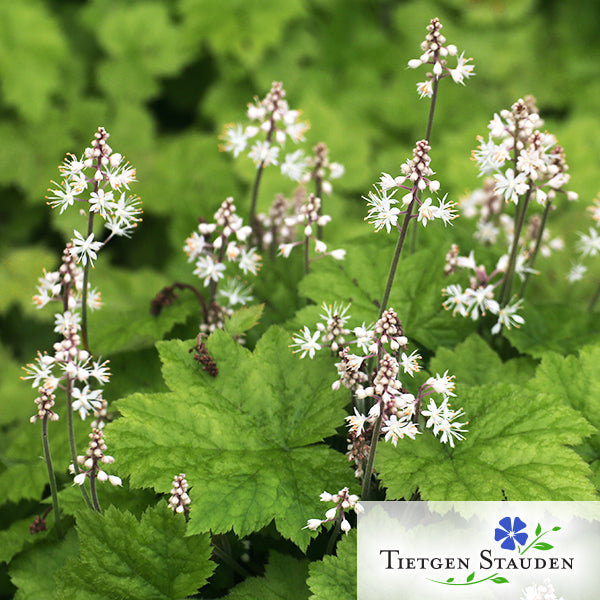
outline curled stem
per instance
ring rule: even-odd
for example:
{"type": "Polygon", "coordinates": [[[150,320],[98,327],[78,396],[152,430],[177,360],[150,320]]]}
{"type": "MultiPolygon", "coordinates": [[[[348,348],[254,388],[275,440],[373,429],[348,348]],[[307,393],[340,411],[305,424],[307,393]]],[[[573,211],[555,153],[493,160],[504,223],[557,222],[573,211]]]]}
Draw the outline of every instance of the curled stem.
{"type": "Polygon", "coordinates": [[[55,474],[53,466],[49,442],[48,435],[48,415],[45,415],[42,420],[42,439],[44,452],[44,456],[47,467],[50,488],[55,520],[57,536],[61,539],[63,534],[60,519],[60,509],[58,499],[58,494],[55,474]]]}

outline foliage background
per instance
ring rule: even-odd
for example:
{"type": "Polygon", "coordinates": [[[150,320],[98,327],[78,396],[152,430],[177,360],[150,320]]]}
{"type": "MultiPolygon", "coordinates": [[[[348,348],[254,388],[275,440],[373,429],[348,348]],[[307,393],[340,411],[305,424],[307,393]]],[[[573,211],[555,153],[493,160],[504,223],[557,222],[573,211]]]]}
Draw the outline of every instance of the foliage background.
{"type": "MultiPolygon", "coordinates": [[[[588,230],[583,208],[599,192],[600,135],[599,3],[582,0],[397,0],[206,0],[118,1],[25,0],[0,3],[0,386],[0,529],[29,514],[40,498],[41,484],[14,480],[15,440],[37,460],[39,439],[23,432],[33,411],[33,395],[29,386],[18,381],[19,365],[31,360],[37,350],[50,347],[52,311],[37,311],[29,302],[42,268],[54,269],[64,244],[81,218],[51,212],[43,198],[66,152],[81,152],[100,124],[111,133],[111,145],[137,168],[136,192],[144,199],[144,222],[133,239],[111,244],[92,276],[107,306],[93,321],[91,335],[97,339],[100,352],[110,353],[114,377],[106,396],[115,399],[135,390],[163,390],[154,340],[174,323],[165,322],[158,333],[147,324],[150,300],[160,288],[176,279],[191,281],[191,271],[180,248],[200,216],[210,216],[226,196],[233,195],[246,212],[253,166],[218,153],[217,137],[225,123],[243,119],[246,104],[256,95],[264,96],[273,80],[282,80],[292,108],[301,108],[313,126],[307,137],[311,145],[322,140],[330,147],[332,159],[344,163],[347,175],[338,183],[326,209],[334,218],[326,235],[337,245],[372,229],[364,223],[364,195],[383,170],[394,174],[424,133],[428,102],[418,100],[414,85],[424,77],[406,68],[406,61],[417,56],[427,23],[434,15],[441,19],[447,39],[473,58],[477,74],[466,86],[442,85],[432,140],[432,164],[445,191],[454,199],[479,184],[469,154],[492,115],[527,94],[534,94],[546,125],[565,149],[572,176],[570,188],[580,193],[580,204],[559,205],[550,225],[572,247],[578,230],[588,230]],[[117,338],[106,333],[108,323],[131,323],[134,314],[140,329],[117,338]]],[[[563,280],[572,258],[569,251],[551,258],[544,268],[549,274],[532,285],[536,297],[585,307],[593,284],[573,286],[563,280]]],[[[259,207],[266,210],[282,179],[267,171],[259,207]]],[[[177,336],[192,337],[196,322],[184,306],[178,314],[177,336]]],[[[0,586],[7,598],[15,591],[2,564],[0,586]]],[[[472,231],[464,224],[444,236],[469,239],[472,231]]]]}

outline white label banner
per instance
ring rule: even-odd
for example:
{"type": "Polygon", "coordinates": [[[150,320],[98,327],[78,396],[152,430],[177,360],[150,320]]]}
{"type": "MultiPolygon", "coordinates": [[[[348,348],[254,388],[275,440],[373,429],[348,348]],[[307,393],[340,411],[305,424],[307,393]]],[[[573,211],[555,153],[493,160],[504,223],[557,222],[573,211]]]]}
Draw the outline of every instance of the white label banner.
{"type": "Polygon", "coordinates": [[[600,502],[364,502],[364,512],[359,514],[358,525],[357,580],[358,600],[481,600],[494,599],[511,600],[553,598],[568,600],[594,600],[600,597],[598,586],[600,579],[600,502]]]}

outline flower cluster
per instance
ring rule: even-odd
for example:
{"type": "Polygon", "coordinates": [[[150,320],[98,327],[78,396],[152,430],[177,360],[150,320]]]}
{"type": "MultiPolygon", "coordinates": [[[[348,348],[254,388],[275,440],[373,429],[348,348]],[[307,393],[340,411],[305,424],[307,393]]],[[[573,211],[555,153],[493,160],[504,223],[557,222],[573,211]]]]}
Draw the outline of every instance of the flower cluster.
{"type": "Polygon", "coordinates": [[[399,216],[409,214],[411,218],[416,218],[425,228],[429,221],[440,219],[446,225],[452,221],[457,215],[454,210],[455,203],[446,201],[447,194],[440,200],[436,195],[440,187],[439,181],[430,178],[435,174],[430,166],[431,160],[429,156],[430,146],[426,140],[420,140],[416,144],[413,154],[413,158],[401,166],[401,176],[393,177],[386,173],[382,173],[380,180],[375,186],[375,192],[371,191],[367,196],[362,196],[368,203],[369,211],[365,219],[375,226],[375,232],[385,228],[388,234],[393,226],[400,229],[398,222],[399,216]],[[394,197],[399,188],[406,191],[401,200],[402,205],[407,208],[403,211],[394,205],[398,204],[398,200],[394,197]],[[420,194],[427,189],[434,195],[438,204],[434,205],[431,196],[421,201],[420,194]],[[417,214],[412,214],[414,204],[418,205],[417,214]]]}
{"type": "Polygon", "coordinates": [[[567,276],[568,280],[572,282],[583,279],[587,272],[588,268],[581,260],[589,256],[594,257],[600,254],[600,237],[599,233],[600,225],[600,194],[598,194],[588,209],[595,226],[589,228],[588,234],[579,233],[579,239],[577,245],[577,249],[580,256],[579,260],[573,265],[567,276]]]}
{"type": "Polygon", "coordinates": [[[100,468],[100,464],[110,464],[114,463],[114,457],[104,454],[107,448],[104,439],[103,429],[93,428],[89,435],[90,441],[85,456],[77,456],[77,463],[87,469],[77,473],[73,464],[69,466],[70,473],[74,475],[74,483],[82,486],[86,478],[94,479],[103,482],[108,480],[113,486],[120,486],[122,483],[119,477],[112,475],[108,475],[105,471],[100,468]]]}
{"type": "Polygon", "coordinates": [[[184,250],[188,257],[189,262],[195,261],[195,267],[194,274],[203,280],[204,286],[208,286],[212,282],[217,282],[224,277],[226,266],[225,261],[236,264],[245,276],[248,272],[256,276],[260,265],[261,258],[254,247],[249,247],[247,241],[251,232],[251,227],[243,225],[243,219],[236,214],[236,207],[232,198],[228,197],[214,214],[214,223],[201,222],[198,227],[198,231],[191,234],[186,240],[184,250]]]}
{"type": "Polygon", "coordinates": [[[168,501],[169,508],[175,512],[180,513],[189,511],[189,505],[191,501],[187,493],[188,487],[188,483],[183,472],[174,478],[171,491],[171,495],[168,501]]]}
{"type": "Polygon", "coordinates": [[[457,64],[455,68],[449,68],[447,64],[447,56],[457,56],[458,51],[455,45],[445,45],[446,39],[441,33],[442,25],[438,18],[433,18],[427,28],[427,35],[421,45],[422,55],[418,58],[408,61],[408,67],[415,69],[424,64],[432,65],[432,71],[427,73],[427,80],[416,85],[420,98],[433,96],[433,83],[449,75],[457,83],[464,84],[465,80],[474,75],[474,66],[470,64],[471,58],[464,58],[464,51],[457,59],[457,64]]]}
{"type": "Polygon", "coordinates": [[[331,219],[330,215],[320,215],[321,200],[313,194],[310,194],[306,200],[299,208],[296,214],[287,218],[285,222],[288,227],[292,227],[299,226],[303,227],[304,240],[280,244],[279,249],[282,256],[288,257],[295,246],[302,245],[308,246],[311,239],[314,244],[314,248],[317,255],[322,256],[328,255],[337,260],[342,260],[345,256],[345,250],[339,249],[331,251],[327,251],[327,246],[323,241],[318,239],[315,232],[315,226],[325,226],[331,219]]]}
{"type": "Polygon", "coordinates": [[[308,158],[308,164],[309,170],[302,180],[303,183],[308,183],[309,179],[315,181],[316,189],[316,195],[320,197],[322,193],[328,195],[332,193],[332,187],[331,180],[341,178],[344,173],[344,167],[339,163],[329,161],[329,151],[325,143],[319,142],[313,149],[313,156],[308,158]]]}
{"type": "MultiPolygon", "coordinates": [[[[470,287],[463,288],[459,283],[451,284],[442,289],[442,294],[447,298],[443,303],[444,308],[452,311],[453,317],[457,314],[476,320],[489,313],[499,318],[490,331],[494,334],[499,333],[504,325],[508,330],[513,326],[518,327],[524,323],[524,318],[517,314],[522,304],[522,300],[514,301],[502,307],[495,296],[498,287],[503,281],[508,262],[508,255],[502,255],[495,268],[489,275],[486,271],[485,266],[476,264],[473,251],[467,256],[460,256],[458,246],[454,244],[446,257],[445,273],[449,275],[459,269],[471,270],[470,287]]],[[[523,259],[516,262],[516,272],[522,277],[530,270],[523,259]]]]}
{"type": "Polygon", "coordinates": [[[340,360],[336,365],[339,377],[331,386],[336,390],[343,386],[351,390],[355,401],[354,414],[345,418],[349,427],[348,442],[348,456],[356,465],[356,477],[362,476],[372,439],[375,422],[380,418],[383,425],[379,435],[396,446],[399,439],[406,437],[413,439],[421,432],[418,425],[420,415],[428,419],[423,423],[423,428],[429,428],[440,441],[454,447],[454,440],[463,440],[466,424],[457,420],[464,415],[463,410],[452,410],[449,399],[454,396],[454,378],[446,373],[428,378],[413,395],[398,378],[401,371],[410,378],[422,369],[419,363],[421,357],[416,350],[408,353],[408,341],[396,312],[391,308],[385,311],[373,326],[363,324],[352,329],[347,326],[349,306],[323,304],[323,312],[314,334],[305,326],[301,332],[293,337],[292,349],[303,358],[307,355],[311,358],[324,346],[337,353],[340,360]],[[367,399],[371,404],[370,409],[364,413],[358,410],[358,402],[364,404],[367,399]],[[368,362],[376,358],[378,365],[374,372],[369,371],[368,362]],[[442,398],[438,401],[430,397],[438,393],[442,398]],[[425,410],[420,409],[427,398],[429,403],[425,410]],[[351,346],[356,346],[360,353],[352,353],[351,346]],[[351,331],[354,335],[354,340],[348,340],[351,331]]]}
{"type": "Polygon", "coordinates": [[[472,155],[478,166],[480,175],[492,175],[495,182],[493,190],[507,202],[518,203],[520,198],[526,194],[533,195],[539,204],[545,204],[547,200],[553,200],[557,192],[564,192],[569,200],[577,200],[577,194],[564,189],[570,178],[563,150],[553,135],[538,129],[544,124],[535,105],[535,100],[530,96],[514,103],[510,110],[504,110],[494,116],[488,126],[490,133],[487,141],[478,135],[479,145],[472,155]]]}
{"type": "Polygon", "coordinates": [[[257,249],[248,243],[252,232],[251,227],[243,225],[243,219],[237,215],[233,198],[228,197],[214,214],[214,222],[210,223],[203,221],[199,223],[197,230],[186,239],[184,250],[188,257],[188,262],[195,262],[194,274],[198,276],[209,289],[207,300],[198,292],[197,294],[202,303],[204,318],[201,328],[201,332],[210,332],[223,327],[225,318],[233,314],[233,306],[246,304],[252,300],[250,288],[237,277],[225,277],[228,264],[235,265],[244,276],[249,274],[256,275],[261,266],[261,256],[257,253],[257,249]],[[218,286],[223,279],[224,285],[218,286]]]}
{"type": "MultiPolygon", "coordinates": [[[[251,124],[244,127],[240,124],[228,124],[220,137],[222,141],[220,150],[233,153],[235,158],[249,147],[248,155],[259,168],[279,164],[279,154],[288,138],[296,143],[304,139],[304,135],[309,126],[306,122],[300,120],[300,111],[290,109],[285,98],[286,94],[280,82],[273,82],[271,89],[264,99],[260,100],[256,98],[254,103],[248,105],[247,115],[251,124]]],[[[281,164],[281,172],[298,182],[307,172],[308,164],[302,152],[295,152],[286,156],[281,164]]]]}
{"type": "Polygon", "coordinates": [[[87,206],[87,212],[93,216],[97,215],[104,220],[104,225],[109,232],[104,242],[97,241],[90,227],[86,237],[75,229],[71,252],[84,266],[96,260],[98,250],[108,243],[114,236],[130,237],[131,233],[141,219],[139,215],[142,213],[139,197],[128,195],[129,185],[135,181],[136,170],[118,153],[113,152],[107,142],[109,135],[103,127],[99,127],[90,145],[80,158],[70,153],[59,169],[64,179],[59,183],[54,182],[55,188],[49,189],[48,204],[54,208],[59,208],[61,214],[76,202],[87,206]]]}
{"type": "Polygon", "coordinates": [[[347,534],[351,530],[351,525],[346,516],[347,511],[352,510],[356,513],[360,513],[364,511],[364,507],[359,502],[359,496],[349,493],[349,488],[345,487],[336,494],[331,494],[325,491],[320,496],[321,501],[326,502],[331,502],[336,505],[325,512],[325,519],[309,519],[304,529],[317,530],[322,524],[339,521],[341,531],[347,534]]]}
{"type": "MultiPolygon", "coordinates": [[[[496,179],[485,177],[482,188],[477,189],[461,198],[459,202],[462,216],[469,218],[478,218],[474,238],[479,242],[487,246],[499,243],[508,247],[512,246],[515,230],[515,224],[512,216],[504,212],[505,204],[504,196],[496,190],[496,179]]],[[[524,236],[519,241],[519,260],[524,261],[531,257],[539,241],[539,252],[543,257],[548,257],[554,252],[564,250],[564,239],[560,236],[552,236],[547,226],[542,227],[542,219],[538,213],[534,213],[529,218],[524,236]]],[[[550,211],[554,208],[552,204],[550,211]]]]}
{"type": "Polygon", "coordinates": [[[44,283],[38,288],[39,294],[34,297],[34,302],[39,306],[51,300],[60,300],[66,308],[64,312],[55,314],[55,332],[62,336],[62,341],[54,343],[54,355],[38,353],[35,361],[23,367],[27,374],[22,379],[31,379],[34,388],[41,384],[46,392],[51,393],[60,387],[66,390],[71,400],[73,410],[78,412],[83,420],[88,413],[102,407],[102,389],[90,389],[90,383],[93,379],[100,387],[109,381],[108,361],[95,361],[90,354],[82,347],[80,335],[80,314],[74,311],[80,306],[80,270],[76,267],[72,253],[68,244],[63,254],[63,263],[56,273],[47,274],[41,279],[44,283]]]}

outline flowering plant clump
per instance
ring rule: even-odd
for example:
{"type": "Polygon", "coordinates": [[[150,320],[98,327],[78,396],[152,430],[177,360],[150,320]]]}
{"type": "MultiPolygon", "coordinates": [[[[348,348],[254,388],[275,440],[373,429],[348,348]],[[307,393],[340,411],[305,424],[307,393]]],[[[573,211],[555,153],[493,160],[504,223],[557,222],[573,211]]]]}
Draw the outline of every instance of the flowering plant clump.
{"type": "Polygon", "coordinates": [[[453,246],[447,256],[446,275],[465,268],[474,271],[466,290],[458,283],[447,286],[441,291],[447,298],[442,305],[456,314],[476,320],[488,312],[499,317],[492,329],[492,334],[498,334],[503,327],[519,326],[524,323],[523,317],[518,314],[530,275],[536,273],[534,265],[539,252],[547,256],[554,250],[561,250],[564,244],[561,237],[551,239],[545,224],[558,191],[565,194],[568,200],[577,200],[577,194],[565,189],[570,177],[562,148],[552,134],[540,132],[539,127],[543,124],[532,97],[518,100],[510,109],[495,115],[488,127],[490,131],[488,140],[478,137],[480,144],[473,154],[481,176],[488,176],[483,187],[461,202],[464,212],[470,216],[480,215],[475,238],[490,245],[499,242],[499,234],[503,230],[506,249],[489,275],[484,266],[476,264],[473,252],[467,257],[460,257],[457,245],[453,246]],[[522,235],[531,198],[544,208],[543,217],[536,214],[530,216],[526,235],[522,235]],[[510,299],[515,274],[522,282],[518,297],[510,299]],[[514,218],[504,213],[504,206],[511,203],[516,205],[514,218]]]}
{"type": "Polygon", "coordinates": [[[304,358],[307,354],[312,359],[324,346],[337,353],[340,360],[336,365],[339,378],[333,382],[332,387],[336,391],[342,386],[352,391],[354,402],[353,414],[346,417],[349,429],[348,440],[348,457],[356,466],[355,477],[362,478],[364,474],[364,465],[371,447],[375,422],[380,420],[382,424],[379,436],[395,446],[404,436],[413,439],[421,432],[418,426],[419,417],[423,416],[423,427],[432,430],[433,434],[443,443],[454,447],[455,441],[464,439],[466,423],[456,420],[465,415],[463,409],[453,410],[450,405],[450,398],[454,396],[454,377],[445,372],[442,376],[429,377],[413,395],[398,379],[400,371],[411,378],[422,369],[419,363],[421,357],[416,350],[408,354],[408,339],[394,310],[389,308],[374,325],[351,328],[345,326],[350,319],[349,306],[323,304],[322,320],[317,325],[314,335],[306,325],[301,332],[293,337],[293,352],[304,358]],[[369,373],[369,362],[378,357],[378,370],[369,373]],[[364,406],[367,400],[370,404],[367,411],[362,412],[357,409],[359,403],[364,406]],[[438,402],[432,397],[435,393],[442,397],[438,402]],[[351,332],[355,335],[351,341],[346,338],[351,332]],[[359,354],[352,353],[352,346],[356,346],[359,354]]]}
{"type": "MultiPolygon", "coordinates": [[[[562,41],[571,19],[553,19],[504,45],[503,62],[490,70],[489,52],[476,52],[483,25],[495,44],[507,34],[489,21],[484,3],[465,20],[458,5],[444,25],[417,2],[381,3],[377,11],[360,0],[342,18],[317,3],[282,3],[279,10],[248,2],[242,20],[204,1],[201,15],[187,2],[148,2],[66,11],[44,10],[47,0],[0,9],[14,26],[14,53],[19,64],[44,55],[44,68],[26,81],[0,63],[6,93],[0,98],[3,192],[0,278],[5,284],[0,302],[0,427],[0,503],[4,510],[0,560],[8,562],[0,596],[70,598],[355,597],[357,528],[369,527],[368,501],[593,501],[598,499],[600,352],[599,285],[587,299],[584,278],[598,286],[592,261],[600,254],[600,196],[582,211],[573,188],[592,196],[598,184],[589,184],[593,88],[561,67],[561,87],[552,84],[540,31],[562,41]],[[130,153],[137,170],[115,150],[107,130],[100,126],[83,152],[67,155],[41,203],[40,179],[81,134],[82,123],[98,113],[111,120],[110,131],[130,153]],[[461,197],[472,127],[483,129],[472,155],[482,187],[461,197]],[[420,13],[425,31],[421,40],[397,29],[420,13]],[[508,88],[524,95],[506,111],[491,106],[508,88]],[[470,44],[478,65],[445,37],[470,44]],[[38,20],[47,35],[23,42],[38,20]],[[525,86],[534,81],[542,104],[539,111],[525,86]],[[555,124],[562,143],[544,128],[540,113],[555,124]],[[586,93],[573,105],[567,92],[575,86],[586,93]],[[522,70],[523,44],[536,52],[522,70]],[[69,72],[68,86],[51,81],[56,73],[69,72]],[[135,189],[145,186],[144,217],[135,189]],[[569,270],[569,236],[578,261],[569,270]],[[220,134],[220,155],[215,124],[231,121],[220,134]],[[19,402],[31,385],[30,404],[19,402]],[[370,69],[354,68],[366,56],[370,69]]],[[[514,554],[554,548],[541,538],[564,527],[528,528],[513,509],[496,517],[487,530],[494,548],[514,554]]],[[[557,597],[553,585],[542,576],[513,588],[521,600],[557,597]]],[[[480,578],[473,572],[438,584],[491,586],[508,582],[500,568],[480,578]]],[[[567,67],[570,53],[554,52],[567,67]]]]}
{"type": "Polygon", "coordinates": [[[60,208],[60,214],[77,202],[86,207],[88,232],[85,238],[77,229],[62,253],[62,263],[57,271],[43,273],[33,300],[38,309],[50,303],[59,303],[61,311],[55,314],[54,332],[62,338],[54,344],[52,354],[38,352],[36,359],[24,367],[26,374],[21,379],[32,380],[32,387],[38,388],[39,397],[35,401],[39,412],[30,419],[32,423],[42,420],[44,454],[47,464],[57,528],[60,529],[57,491],[48,438],[48,421],[57,421],[60,415],[54,410],[57,390],[63,391],[67,399],[67,412],[72,464],[68,467],[76,483],[81,487],[84,500],[89,507],[101,513],[96,488],[96,481],[108,481],[114,485],[122,485],[119,477],[106,474],[98,465],[114,463],[113,457],[105,454],[106,445],[103,439],[104,421],[107,415],[107,402],[103,396],[103,386],[109,382],[110,374],[107,360],[95,359],[90,351],[87,327],[87,312],[101,307],[100,293],[91,287],[89,280],[89,268],[98,257],[97,253],[114,237],[129,237],[139,222],[141,211],[139,198],[127,194],[130,184],[135,181],[135,169],[108,145],[109,133],[100,126],[91,143],[80,158],[70,153],[59,169],[64,178],[51,192],[48,203],[54,208],[60,208]],[[88,450],[85,455],[77,455],[73,421],[74,412],[84,421],[91,412],[94,417],[88,450]],[[102,242],[95,240],[93,229],[96,215],[102,218],[109,233],[102,242]],[[91,499],[83,485],[87,477],[90,481],[91,499]]]}

